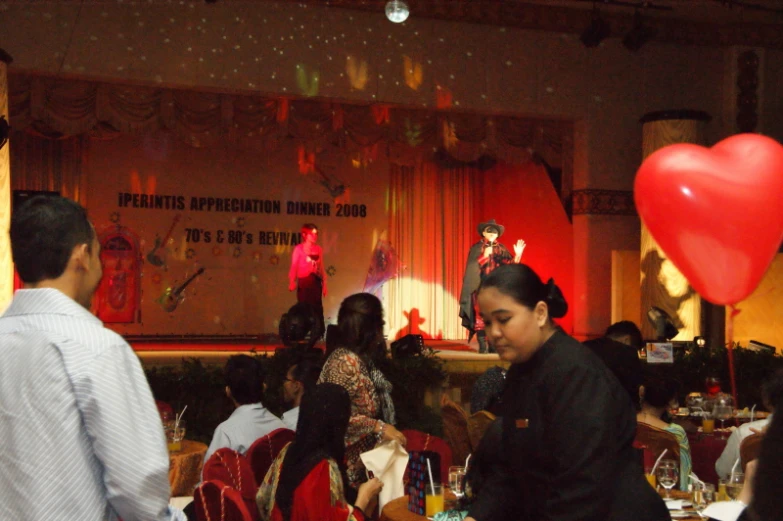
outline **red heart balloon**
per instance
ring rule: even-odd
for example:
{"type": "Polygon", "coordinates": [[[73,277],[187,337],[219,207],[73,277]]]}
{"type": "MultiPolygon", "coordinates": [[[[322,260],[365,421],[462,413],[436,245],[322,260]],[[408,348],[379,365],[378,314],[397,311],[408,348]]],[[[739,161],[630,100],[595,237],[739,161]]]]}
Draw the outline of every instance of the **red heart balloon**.
{"type": "Polygon", "coordinates": [[[736,304],[750,295],[757,287],[783,241],[783,146],[775,140],[757,134],[740,134],[726,139],[709,148],[688,144],[678,144],[665,147],[648,156],[637,172],[634,197],[639,214],[655,240],[700,295],[714,304],[725,305],[736,304]]]}

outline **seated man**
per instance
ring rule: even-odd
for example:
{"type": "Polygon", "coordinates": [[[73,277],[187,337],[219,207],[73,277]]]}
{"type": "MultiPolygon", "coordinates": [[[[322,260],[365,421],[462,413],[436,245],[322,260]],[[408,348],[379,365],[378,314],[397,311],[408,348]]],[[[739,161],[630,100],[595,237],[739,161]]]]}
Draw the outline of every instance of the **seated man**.
{"type": "Polygon", "coordinates": [[[235,410],[228,419],[220,424],[216,429],[209,447],[205,455],[205,463],[212,454],[220,448],[228,447],[244,455],[253,442],[279,428],[286,428],[285,424],[277,417],[266,409],[261,402],[263,391],[263,378],[261,366],[257,360],[247,355],[235,355],[228,359],[224,372],[227,385],[225,391],[235,406],[235,410]]]}
{"type": "Polygon", "coordinates": [[[296,431],[299,413],[299,409],[303,396],[314,388],[320,375],[322,365],[319,358],[312,356],[299,355],[291,358],[291,364],[286,373],[285,380],[282,385],[283,397],[285,404],[291,408],[284,413],[282,417],[283,423],[290,429],[296,431]]]}
{"type": "Polygon", "coordinates": [[[620,321],[608,327],[603,337],[583,342],[585,346],[589,348],[602,359],[618,380],[629,396],[634,407],[638,410],[640,405],[639,398],[639,388],[642,384],[643,367],[638,355],[638,351],[642,346],[643,342],[642,335],[638,327],[632,321],[620,321]]]}
{"type": "MultiPolygon", "coordinates": [[[[747,423],[741,425],[733,432],[729,438],[722,454],[715,464],[716,471],[719,477],[724,478],[728,477],[739,455],[739,451],[740,445],[743,439],[757,431],[764,430],[771,420],[771,414],[768,418],[747,423]]],[[[778,370],[771,375],[762,385],[762,398],[764,405],[769,411],[774,412],[774,404],[783,398],[783,370],[778,370]]]]}

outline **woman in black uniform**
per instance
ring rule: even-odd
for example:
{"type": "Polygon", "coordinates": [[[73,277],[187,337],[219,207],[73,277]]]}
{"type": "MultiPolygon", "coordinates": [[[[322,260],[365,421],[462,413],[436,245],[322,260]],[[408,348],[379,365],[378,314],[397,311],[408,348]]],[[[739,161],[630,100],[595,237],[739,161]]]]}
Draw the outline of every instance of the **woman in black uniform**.
{"type": "Polygon", "coordinates": [[[636,420],[628,396],[600,359],[557,326],[551,319],[565,316],[567,304],[560,290],[551,278],[545,285],[531,268],[520,263],[497,267],[480,285],[478,302],[486,327],[487,337],[503,360],[511,362],[504,395],[502,446],[506,466],[487,479],[482,492],[470,508],[467,520],[576,521],[670,521],[668,511],[662,499],[647,482],[632,445],[636,428],[636,420]]]}

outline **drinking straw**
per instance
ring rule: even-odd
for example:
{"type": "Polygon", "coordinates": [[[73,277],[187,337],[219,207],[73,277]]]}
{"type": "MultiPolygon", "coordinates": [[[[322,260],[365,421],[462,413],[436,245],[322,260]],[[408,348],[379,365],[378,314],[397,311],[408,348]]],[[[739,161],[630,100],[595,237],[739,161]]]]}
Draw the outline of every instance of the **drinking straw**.
{"type": "Polygon", "coordinates": [[[187,405],[185,405],[182,411],[177,415],[176,414],[174,429],[175,435],[175,437],[178,429],[178,426],[182,417],[183,416],[186,409],[187,409],[187,405]]]}
{"type": "Polygon", "coordinates": [[[753,422],[754,420],[754,414],[756,406],[756,404],[755,403],[751,409],[750,414],[750,422],[753,422]]]}
{"type": "Polygon", "coordinates": [[[663,451],[656,461],[652,469],[651,474],[655,474],[657,467],[664,456],[668,451],[668,449],[664,449],[663,451]]]}
{"type": "Polygon", "coordinates": [[[435,494],[434,483],[431,466],[430,460],[431,459],[427,458],[427,463],[429,478],[431,486],[432,493],[433,495],[435,494]]]}
{"type": "Polygon", "coordinates": [[[472,454],[469,454],[466,459],[465,462],[465,468],[466,472],[467,472],[469,460],[470,460],[472,454]]]}
{"type": "Polygon", "coordinates": [[[737,467],[740,462],[740,458],[738,457],[735,462],[731,470],[731,475],[734,475],[737,467]]]}
{"type": "Polygon", "coordinates": [[[693,480],[704,485],[706,484],[696,476],[695,473],[691,472],[689,475],[693,480]]]}

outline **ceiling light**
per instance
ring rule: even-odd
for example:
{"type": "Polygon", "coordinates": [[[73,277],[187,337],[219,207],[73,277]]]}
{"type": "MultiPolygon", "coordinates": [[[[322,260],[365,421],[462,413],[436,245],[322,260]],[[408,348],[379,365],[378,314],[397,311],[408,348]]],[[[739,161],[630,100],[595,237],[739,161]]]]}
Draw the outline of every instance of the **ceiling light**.
{"type": "Polygon", "coordinates": [[[406,2],[402,0],[390,0],[386,3],[385,12],[389,21],[396,23],[403,23],[409,16],[409,8],[406,2]]]}

